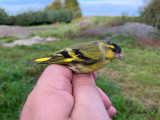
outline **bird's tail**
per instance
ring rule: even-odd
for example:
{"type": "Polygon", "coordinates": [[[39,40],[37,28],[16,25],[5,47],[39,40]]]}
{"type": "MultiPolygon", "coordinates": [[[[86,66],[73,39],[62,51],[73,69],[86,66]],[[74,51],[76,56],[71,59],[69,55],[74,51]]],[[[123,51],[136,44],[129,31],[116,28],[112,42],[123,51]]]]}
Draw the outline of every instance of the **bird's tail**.
{"type": "Polygon", "coordinates": [[[48,64],[48,60],[49,62],[52,58],[53,60],[53,57],[41,57],[43,58],[38,58],[25,62],[24,64],[34,63],[43,64],[48,64]]]}

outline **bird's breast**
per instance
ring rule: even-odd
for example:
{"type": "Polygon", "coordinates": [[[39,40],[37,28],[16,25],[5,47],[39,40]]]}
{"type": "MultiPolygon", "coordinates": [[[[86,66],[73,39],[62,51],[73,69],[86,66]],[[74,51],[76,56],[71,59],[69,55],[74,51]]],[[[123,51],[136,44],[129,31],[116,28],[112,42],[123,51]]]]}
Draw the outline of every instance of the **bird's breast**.
{"type": "Polygon", "coordinates": [[[74,72],[79,73],[88,73],[93,72],[104,67],[105,67],[106,63],[106,61],[102,60],[104,61],[100,60],[102,61],[99,61],[96,63],[89,65],[84,65],[79,63],[77,64],[69,64],[69,68],[73,70],[74,72]]]}

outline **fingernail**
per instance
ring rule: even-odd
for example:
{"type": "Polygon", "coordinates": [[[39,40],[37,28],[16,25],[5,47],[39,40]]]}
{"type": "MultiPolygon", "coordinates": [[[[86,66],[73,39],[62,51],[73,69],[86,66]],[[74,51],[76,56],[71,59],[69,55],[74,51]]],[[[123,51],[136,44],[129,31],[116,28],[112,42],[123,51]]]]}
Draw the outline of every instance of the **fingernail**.
{"type": "Polygon", "coordinates": [[[112,106],[107,110],[110,117],[113,117],[116,113],[116,109],[112,106]]]}
{"type": "Polygon", "coordinates": [[[96,72],[92,72],[92,74],[95,81],[97,78],[97,73],[96,72]]]}

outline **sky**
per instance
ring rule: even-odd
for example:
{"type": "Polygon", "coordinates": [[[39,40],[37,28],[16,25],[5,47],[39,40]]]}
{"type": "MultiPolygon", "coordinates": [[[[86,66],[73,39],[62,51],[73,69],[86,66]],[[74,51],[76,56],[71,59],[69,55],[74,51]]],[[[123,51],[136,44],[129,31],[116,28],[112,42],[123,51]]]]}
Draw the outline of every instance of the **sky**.
{"type": "MultiPolygon", "coordinates": [[[[138,10],[142,5],[143,7],[143,0],[78,0],[79,3],[82,11],[83,16],[107,16],[105,15],[112,16],[119,16],[123,13],[127,13],[130,16],[138,16],[138,10]]],[[[50,4],[54,0],[0,0],[0,7],[6,9],[4,10],[10,14],[15,14],[23,12],[29,10],[42,10],[45,6],[50,4]]]]}

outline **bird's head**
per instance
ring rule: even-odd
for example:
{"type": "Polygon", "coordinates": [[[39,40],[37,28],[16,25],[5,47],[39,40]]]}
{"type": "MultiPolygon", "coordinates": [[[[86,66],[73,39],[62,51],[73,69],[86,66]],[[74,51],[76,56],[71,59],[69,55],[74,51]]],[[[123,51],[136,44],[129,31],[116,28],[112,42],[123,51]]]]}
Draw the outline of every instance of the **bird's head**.
{"type": "Polygon", "coordinates": [[[124,61],[125,59],[122,53],[122,51],[120,47],[116,44],[112,42],[107,42],[106,45],[107,45],[107,49],[109,49],[109,53],[108,51],[106,58],[108,56],[110,56],[110,59],[114,59],[117,58],[124,61]]]}

